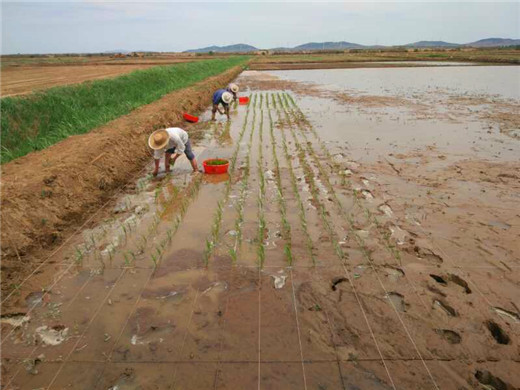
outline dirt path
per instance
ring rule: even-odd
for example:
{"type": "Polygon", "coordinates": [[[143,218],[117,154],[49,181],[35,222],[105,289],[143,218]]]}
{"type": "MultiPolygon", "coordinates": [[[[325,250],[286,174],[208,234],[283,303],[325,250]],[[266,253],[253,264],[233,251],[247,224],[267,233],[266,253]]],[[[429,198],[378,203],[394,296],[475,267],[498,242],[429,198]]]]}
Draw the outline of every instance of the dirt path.
{"type": "MultiPolygon", "coordinates": [[[[190,176],[187,163],[177,166],[173,175],[153,180],[144,175],[121,199],[106,221],[85,230],[41,272],[4,302],[11,315],[2,317],[2,363],[5,388],[83,388],[230,389],[269,388],[292,389],[472,389],[492,386],[497,389],[518,388],[518,309],[514,303],[518,290],[518,264],[512,255],[502,257],[506,270],[475,256],[455,260],[438,241],[433,219],[421,220],[406,218],[406,210],[384,198],[387,190],[371,168],[336,157],[336,146],[327,143],[301,110],[294,93],[261,88],[263,82],[244,76],[238,80],[242,88],[255,85],[250,104],[234,110],[231,124],[223,122],[208,126],[196,152],[199,159],[218,156],[230,159],[230,176],[190,176]]],[[[386,171],[388,180],[403,168],[395,164],[386,171]]],[[[454,230],[458,221],[450,218],[454,230]]]]}

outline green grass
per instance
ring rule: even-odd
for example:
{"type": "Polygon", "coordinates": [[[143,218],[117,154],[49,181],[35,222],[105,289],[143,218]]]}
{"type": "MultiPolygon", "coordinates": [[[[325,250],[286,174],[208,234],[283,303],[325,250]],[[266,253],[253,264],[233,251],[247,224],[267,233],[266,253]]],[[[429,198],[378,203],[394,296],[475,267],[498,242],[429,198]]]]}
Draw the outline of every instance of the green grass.
{"type": "Polygon", "coordinates": [[[237,56],[224,59],[218,59],[156,67],[144,70],[140,70],[116,78],[89,82],[71,86],[57,87],[23,97],[7,97],[1,100],[1,151],[0,160],[2,164],[37,150],[42,150],[72,135],[85,133],[125,114],[140,106],[150,103],[175,90],[187,87],[206,78],[223,72],[235,66],[245,64],[249,57],[237,56]]]}

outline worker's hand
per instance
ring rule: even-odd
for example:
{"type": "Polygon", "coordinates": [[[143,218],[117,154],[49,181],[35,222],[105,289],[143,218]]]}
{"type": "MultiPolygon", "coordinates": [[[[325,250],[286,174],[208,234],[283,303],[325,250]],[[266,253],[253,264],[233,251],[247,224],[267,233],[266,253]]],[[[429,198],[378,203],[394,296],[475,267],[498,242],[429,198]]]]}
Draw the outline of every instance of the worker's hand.
{"type": "Polygon", "coordinates": [[[158,174],[158,169],[154,169],[153,173],[152,173],[155,178],[158,174]]]}

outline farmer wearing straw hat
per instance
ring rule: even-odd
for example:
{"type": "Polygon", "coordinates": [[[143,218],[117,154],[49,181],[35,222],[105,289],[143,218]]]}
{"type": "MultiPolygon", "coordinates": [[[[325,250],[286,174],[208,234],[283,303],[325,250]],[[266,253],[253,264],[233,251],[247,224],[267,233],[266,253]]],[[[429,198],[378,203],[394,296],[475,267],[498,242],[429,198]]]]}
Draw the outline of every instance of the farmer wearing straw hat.
{"type": "Polygon", "coordinates": [[[229,105],[233,99],[233,95],[225,89],[219,89],[214,93],[212,101],[213,102],[212,115],[212,121],[215,121],[215,115],[218,110],[222,116],[224,113],[217,107],[221,104],[224,107],[226,115],[229,121],[230,117],[229,112],[229,105]]]}
{"type": "Polygon", "coordinates": [[[237,99],[237,94],[239,90],[239,89],[238,85],[234,83],[230,83],[227,88],[227,91],[231,93],[233,96],[233,101],[236,101],[237,99]]]}
{"type": "Polygon", "coordinates": [[[170,162],[174,166],[176,159],[184,153],[190,162],[194,172],[198,171],[197,162],[191,148],[191,144],[187,132],[180,128],[166,128],[168,129],[155,130],[150,136],[148,142],[149,146],[154,150],[155,166],[153,173],[154,176],[157,176],[161,157],[165,153],[165,171],[170,172],[170,162]]]}

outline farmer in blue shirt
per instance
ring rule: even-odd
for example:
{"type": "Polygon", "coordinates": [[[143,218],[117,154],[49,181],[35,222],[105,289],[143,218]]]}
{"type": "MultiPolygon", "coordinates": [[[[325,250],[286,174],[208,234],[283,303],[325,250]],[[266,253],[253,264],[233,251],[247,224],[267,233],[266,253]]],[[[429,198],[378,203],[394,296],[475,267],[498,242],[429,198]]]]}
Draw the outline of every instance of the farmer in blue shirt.
{"type": "Polygon", "coordinates": [[[226,115],[229,121],[230,117],[229,112],[229,105],[233,99],[233,95],[225,89],[219,89],[214,93],[212,101],[213,105],[212,112],[212,121],[215,121],[215,115],[218,110],[221,115],[225,114],[219,108],[218,106],[221,105],[224,107],[226,115]]]}

